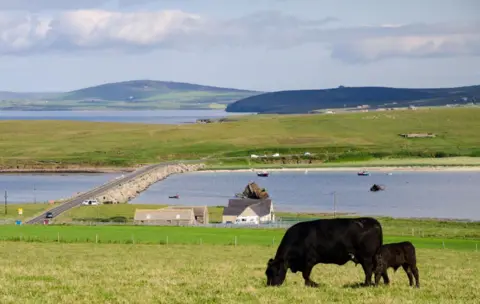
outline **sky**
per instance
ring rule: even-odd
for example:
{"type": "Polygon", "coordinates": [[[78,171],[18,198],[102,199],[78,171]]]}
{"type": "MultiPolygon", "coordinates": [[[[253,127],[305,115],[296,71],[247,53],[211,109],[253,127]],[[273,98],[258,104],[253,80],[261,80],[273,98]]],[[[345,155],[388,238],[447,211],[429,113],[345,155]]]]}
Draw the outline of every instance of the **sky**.
{"type": "Polygon", "coordinates": [[[374,0],[228,0],[0,0],[0,91],[39,92],[73,90],[105,83],[141,79],[184,82],[225,87],[263,91],[330,88],[341,86],[448,87],[480,84],[480,0],[408,0],[396,1],[374,0]]]}

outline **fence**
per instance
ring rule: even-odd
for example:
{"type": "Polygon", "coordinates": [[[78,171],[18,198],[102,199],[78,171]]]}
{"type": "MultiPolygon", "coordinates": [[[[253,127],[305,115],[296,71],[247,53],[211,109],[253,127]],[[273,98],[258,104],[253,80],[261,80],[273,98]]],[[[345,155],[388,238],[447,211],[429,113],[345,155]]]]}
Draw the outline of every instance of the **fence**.
{"type": "MultiPolygon", "coordinates": [[[[139,231],[122,231],[126,233],[115,231],[85,231],[81,233],[78,231],[63,231],[63,228],[56,231],[48,231],[38,232],[34,230],[19,232],[11,231],[7,233],[1,233],[0,241],[7,242],[57,243],[71,244],[76,243],[115,244],[176,245],[205,245],[238,246],[252,245],[263,246],[278,246],[283,236],[283,232],[276,232],[272,231],[266,234],[259,234],[244,232],[240,230],[231,230],[231,233],[213,234],[208,234],[184,233],[181,231],[164,231],[160,233],[155,232],[143,233],[139,231]]],[[[455,250],[469,252],[479,252],[479,240],[466,240],[448,239],[444,240],[434,239],[408,238],[402,240],[409,240],[419,249],[455,250]]],[[[398,241],[396,237],[385,237],[385,243],[398,241]]]]}
{"type": "Polygon", "coordinates": [[[289,222],[285,221],[268,223],[260,224],[228,224],[220,223],[198,224],[183,224],[161,225],[144,223],[142,224],[134,224],[130,222],[98,222],[78,221],[68,223],[68,225],[77,226],[146,226],[169,227],[195,227],[218,228],[245,229],[286,229],[298,222],[289,222]]]}

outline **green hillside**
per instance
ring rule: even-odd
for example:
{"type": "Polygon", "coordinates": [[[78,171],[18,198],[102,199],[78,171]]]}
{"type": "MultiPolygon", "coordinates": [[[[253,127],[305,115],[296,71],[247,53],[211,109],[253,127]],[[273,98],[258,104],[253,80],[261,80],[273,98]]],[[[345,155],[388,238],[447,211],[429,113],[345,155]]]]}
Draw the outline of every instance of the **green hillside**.
{"type": "Polygon", "coordinates": [[[229,103],[261,93],[250,91],[192,84],[186,83],[145,80],[130,81],[104,84],[63,93],[51,93],[47,94],[33,93],[0,92],[0,109],[7,110],[117,110],[180,109],[194,109],[225,108],[229,103]]]}
{"type": "Polygon", "coordinates": [[[305,90],[283,91],[260,94],[240,100],[228,105],[227,112],[246,112],[269,113],[287,114],[298,113],[306,113],[317,110],[326,109],[354,108],[360,106],[367,105],[371,108],[389,108],[415,106],[443,106],[449,104],[464,104],[480,102],[480,85],[464,87],[433,89],[413,89],[378,87],[345,87],[341,86],[337,88],[320,90],[305,90]]]}

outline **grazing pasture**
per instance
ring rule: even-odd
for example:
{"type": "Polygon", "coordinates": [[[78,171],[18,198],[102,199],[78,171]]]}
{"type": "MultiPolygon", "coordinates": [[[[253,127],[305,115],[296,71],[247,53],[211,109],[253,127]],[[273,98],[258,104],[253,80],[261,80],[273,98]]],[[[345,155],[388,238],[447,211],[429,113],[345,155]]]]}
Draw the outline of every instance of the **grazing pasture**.
{"type": "Polygon", "coordinates": [[[8,241],[0,243],[0,281],[0,303],[9,303],[307,303],[477,303],[480,298],[480,253],[471,251],[467,252],[447,249],[417,249],[418,265],[422,278],[422,286],[419,290],[408,287],[408,279],[403,271],[389,271],[391,286],[381,284],[378,288],[357,286],[363,279],[363,271],[350,262],[344,266],[318,265],[313,269],[312,278],[321,284],[319,288],[305,288],[301,274],[289,274],[283,286],[278,288],[266,287],[265,271],[267,260],[274,254],[276,247],[268,246],[180,245],[99,244],[33,243],[8,241]]]}
{"type": "MultiPolygon", "coordinates": [[[[361,161],[391,157],[402,158],[442,158],[452,156],[476,157],[480,155],[478,134],[476,130],[480,129],[480,108],[420,109],[416,111],[398,111],[321,115],[257,115],[242,117],[227,123],[173,125],[160,125],[55,121],[0,121],[0,167],[12,169],[35,168],[51,169],[72,166],[124,167],[147,163],[153,163],[169,160],[209,158],[211,166],[251,166],[250,153],[259,155],[277,153],[284,155],[308,152],[315,153],[314,162],[361,161]],[[436,133],[436,138],[418,139],[401,138],[400,133],[426,133],[436,133]],[[217,160],[225,157],[234,157],[229,159],[217,160]]],[[[270,160],[279,163],[299,165],[302,159],[295,158],[270,160]]],[[[470,164],[470,159],[465,157],[461,164],[470,164]]]]}
{"type": "MultiPolygon", "coordinates": [[[[0,241],[47,243],[91,243],[114,244],[180,244],[191,245],[195,244],[233,246],[254,245],[270,247],[276,247],[285,233],[285,229],[211,228],[202,227],[148,226],[115,226],[111,225],[99,226],[43,225],[39,226],[27,225],[22,226],[4,225],[0,227],[0,241]]],[[[397,242],[405,240],[411,241],[416,247],[421,248],[441,249],[445,248],[466,251],[473,251],[480,250],[479,238],[466,239],[461,237],[440,238],[436,237],[426,237],[406,235],[391,235],[384,232],[384,242],[397,242]]]]}

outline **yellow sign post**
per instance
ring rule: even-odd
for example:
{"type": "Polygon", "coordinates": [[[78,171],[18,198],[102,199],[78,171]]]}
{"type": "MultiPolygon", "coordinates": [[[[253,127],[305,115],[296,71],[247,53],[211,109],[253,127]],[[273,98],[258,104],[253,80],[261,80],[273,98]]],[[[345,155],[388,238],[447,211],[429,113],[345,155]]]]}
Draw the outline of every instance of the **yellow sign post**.
{"type": "Polygon", "coordinates": [[[18,208],[18,214],[21,215],[23,214],[23,208],[18,208]]]}

